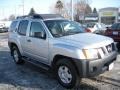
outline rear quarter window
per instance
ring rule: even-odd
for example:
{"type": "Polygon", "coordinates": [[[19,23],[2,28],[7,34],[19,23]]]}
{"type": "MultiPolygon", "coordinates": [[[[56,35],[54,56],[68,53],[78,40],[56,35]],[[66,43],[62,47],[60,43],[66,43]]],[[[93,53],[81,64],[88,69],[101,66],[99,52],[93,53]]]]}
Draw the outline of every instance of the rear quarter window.
{"type": "Polygon", "coordinates": [[[29,21],[27,20],[24,20],[20,21],[18,29],[18,34],[21,35],[25,36],[26,34],[27,29],[29,21]]]}
{"type": "Polygon", "coordinates": [[[13,21],[10,26],[9,32],[10,31],[11,32],[15,31],[18,21],[13,21]]]}

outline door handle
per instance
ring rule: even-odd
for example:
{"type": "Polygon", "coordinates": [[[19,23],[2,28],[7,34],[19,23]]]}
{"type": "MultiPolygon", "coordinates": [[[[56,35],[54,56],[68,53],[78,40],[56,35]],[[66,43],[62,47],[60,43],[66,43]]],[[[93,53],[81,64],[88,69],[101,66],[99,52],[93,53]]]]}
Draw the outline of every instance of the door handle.
{"type": "Polygon", "coordinates": [[[31,42],[30,38],[29,40],[28,38],[27,42],[31,42]]]}

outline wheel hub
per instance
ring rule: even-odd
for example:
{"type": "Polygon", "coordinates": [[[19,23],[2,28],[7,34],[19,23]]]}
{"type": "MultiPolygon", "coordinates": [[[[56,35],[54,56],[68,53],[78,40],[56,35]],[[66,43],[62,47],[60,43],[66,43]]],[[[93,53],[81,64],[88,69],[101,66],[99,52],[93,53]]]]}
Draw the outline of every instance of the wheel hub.
{"type": "Polygon", "coordinates": [[[70,71],[68,67],[64,66],[60,66],[58,72],[59,78],[60,76],[61,81],[67,84],[69,84],[71,82],[72,78],[71,72],[70,71]]]}
{"type": "Polygon", "coordinates": [[[14,59],[17,63],[18,61],[18,54],[16,50],[14,50],[13,55],[14,53],[13,57],[14,55],[14,59]]]}

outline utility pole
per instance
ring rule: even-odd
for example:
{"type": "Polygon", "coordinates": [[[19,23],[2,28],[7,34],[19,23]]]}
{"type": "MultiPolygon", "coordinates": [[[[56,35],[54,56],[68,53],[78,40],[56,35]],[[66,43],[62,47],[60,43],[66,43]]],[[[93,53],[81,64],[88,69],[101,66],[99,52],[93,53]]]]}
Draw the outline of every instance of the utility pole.
{"type": "Polygon", "coordinates": [[[74,5],[73,0],[71,0],[72,9],[71,12],[72,13],[71,16],[73,22],[74,20],[74,5]]]}
{"type": "Polygon", "coordinates": [[[2,10],[2,16],[4,16],[5,11],[3,7],[2,10]]]}
{"type": "Polygon", "coordinates": [[[23,14],[24,16],[24,0],[22,0],[22,2],[23,14]]]}

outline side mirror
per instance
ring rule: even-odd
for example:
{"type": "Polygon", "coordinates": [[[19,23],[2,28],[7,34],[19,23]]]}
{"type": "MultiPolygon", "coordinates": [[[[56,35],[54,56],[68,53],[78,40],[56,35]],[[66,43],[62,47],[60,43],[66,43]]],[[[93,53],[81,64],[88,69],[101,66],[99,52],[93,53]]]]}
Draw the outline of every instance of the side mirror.
{"type": "Polygon", "coordinates": [[[34,37],[44,39],[46,39],[46,35],[45,32],[41,31],[42,32],[34,32],[34,37]]]}

